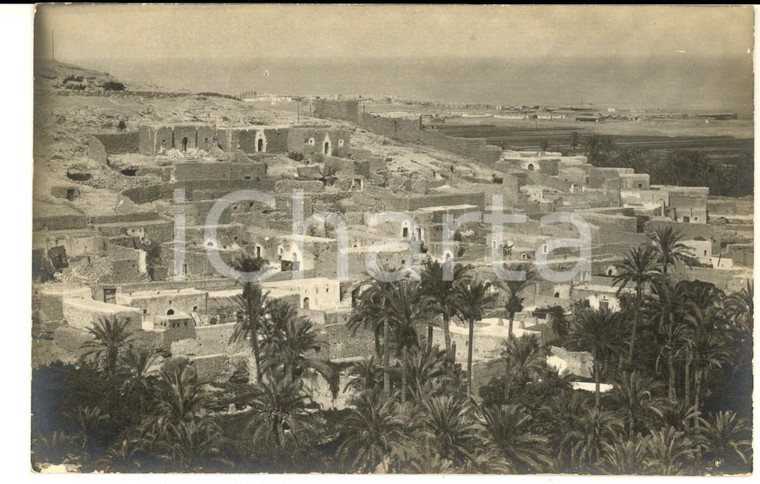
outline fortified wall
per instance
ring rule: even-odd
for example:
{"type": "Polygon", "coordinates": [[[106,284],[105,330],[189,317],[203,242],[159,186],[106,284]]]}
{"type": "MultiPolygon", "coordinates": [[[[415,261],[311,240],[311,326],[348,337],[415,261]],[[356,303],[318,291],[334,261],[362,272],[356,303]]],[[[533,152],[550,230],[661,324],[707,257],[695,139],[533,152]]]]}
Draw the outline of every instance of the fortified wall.
{"type": "Polygon", "coordinates": [[[480,138],[454,138],[433,130],[424,129],[420,119],[410,119],[386,117],[369,114],[359,111],[358,101],[345,101],[317,100],[314,104],[313,112],[316,117],[330,119],[336,119],[353,123],[370,132],[404,142],[418,142],[474,159],[488,165],[493,165],[499,160],[502,151],[499,147],[487,144],[487,140],[480,138]]]}

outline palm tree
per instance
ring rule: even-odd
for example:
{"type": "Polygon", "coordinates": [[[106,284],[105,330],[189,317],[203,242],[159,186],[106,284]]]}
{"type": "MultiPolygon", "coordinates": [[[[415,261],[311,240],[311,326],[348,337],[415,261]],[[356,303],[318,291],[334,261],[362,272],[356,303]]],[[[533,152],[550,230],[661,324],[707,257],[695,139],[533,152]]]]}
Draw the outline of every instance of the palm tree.
{"type": "Polygon", "coordinates": [[[450,395],[431,398],[424,403],[424,420],[422,424],[423,433],[427,436],[430,445],[435,449],[442,459],[449,460],[458,468],[468,462],[475,463],[476,455],[472,452],[477,448],[479,426],[473,417],[471,407],[460,398],[450,395]]]}
{"type": "Polygon", "coordinates": [[[540,472],[547,470],[552,461],[550,454],[549,440],[546,436],[535,433],[531,427],[533,419],[522,405],[502,405],[482,408],[486,438],[487,449],[495,456],[493,467],[500,472],[517,473],[524,473],[529,471],[540,472]]]}
{"type": "Polygon", "coordinates": [[[142,464],[135,459],[135,455],[140,453],[142,450],[141,442],[137,439],[124,438],[115,442],[112,446],[107,449],[105,456],[100,462],[103,467],[105,472],[120,472],[118,473],[138,472],[142,464]]]}
{"type": "Polygon", "coordinates": [[[383,281],[378,278],[373,278],[370,283],[369,287],[361,293],[358,303],[353,309],[347,324],[348,328],[355,334],[360,327],[371,328],[375,336],[376,352],[379,348],[378,337],[382,331],[382,363],[384,375],[383,382],[383,389],[386,395],[390,395],[390,321],[385,311],[386,304],[390,293],[393,289],[393,283],[383,281]]]}
{"type": "Polygon", "coordinates": [[[640,434],[625,436],[620,434],[616,434],[611,441],[602,443],[604,449],[599,466],[608,473],[615,474],[634,475],[640,473],[644,468],[643,464],[646,452],[646,440],[642,438],[640,434]]]}
{"type": "Polygon", "coordinates": [[[601,460],[604,450],[604,444],[618,434],[623,430],[623,425],[619,418],[613,413],[608,411],[591,408],[586,411],[582,416],[579,422],[579,432],[583,438],[575,444],[571,461],[576,467],[584,464],[587,469],[593,464],[601,460]]]}
{"type": "MultiPolygon", "coordinates": [[[[463,279],[469,267],[457,264],[452,267],[453,262],[447,261],[442,264],[433,259],[429,259],[425,261],[421,276],[421,288],[424,295],[431,299],[431,309],[442,316],[442,326],[446,351],[451,353],[452,349],[451,342],[450,325],[451,317],[455,314],[454,301],[453,297],[456,285],[463,279]],[[446,269],[451,270],[452,280],[443,280],[446,269]]],[[[432,348],[433,328],[432,323],[428,328],[428,346],[432,348]]]]}
{"type": "Polygon", "coordinates": [[[620,285],[617,292],[618,296],[626,286],[633,283],[635,290],[634,315],[629,348],[628,361],[629,366],[632,363],[634,351],[636,334],[639,318],[639,313],[641,305],[643,292],[646,286],[651,283],[658,272],[656,267],[657,263],[657,256],[653,247],[649,246],[647,247],[637,247],[630,250],[630,251],[620,263],[616,264],[617,274],[613,280],[613,285],[620,285]]]}
{"type": "Polygon", "coordinates": [[[467,381],[467,395],[469,400],[472,395],[472,357],[474,338],[474,323],[483,319],[484,310],[484,306],[493,300],[493,294],[489,293],[491,283],[472,278],[468,280],[463,282],[457,286],[454,296],[456,313],[460,320],[467,323],[469,327],[468,340],[467,381]]]}
{"type": "Polygon", "coordinates": [[[674,284],[667,276],[657,276],[652,282],[652,298],[650,298],[652,318],[657,321],[656,330],[661,342],[661,348],[657,363],[662,353],[666,353],[668,376],[668,398],[673,402],[677,397],[675,360],[680,348],[683,343],[687,326],[683,319],[683,309],[685,296],[682,290],[682,285],[674,284]]]}
{"type": "Polygon", "coordinates": [[[651,472],[664,475],[682,475],[687,471],[693,462],[696,451],[694,444],[684,433],[672,427],[656,430],[649,435],[646,442],[647,448],[647,456],[644,462],[651,472]]]}
{"type": "MultiPolygon", "coordinates": [[[[694,407],[696,412],[700,412],[700,401],[702,389],[702,383],[709,371],[715,368],[721,368],[723,364],[728,358],[728,353],[724,345],[717,327],[720,320],[720,308],[712,306],[703,309],[696,304],[692,303],[686,319],[691,326],[692,336],[689,351],[690,360],[694,365],[694,407]]],[[[699,420],[695,418],[695,424],[699,425],[699,420]]]]}
{"type": "Polygon", "coordinates": [[[599,412],[600,402],[600,380],[601,376],[600,361],[602,355],[616,350],[617,346],[614,337],[615,329],[620,323],[620,314],[606,309],[596,310],[587,309],[576,316],[573,326],[574,330],[570,337],[570,341],[582,347],[591,351],[593,358],[593,367],[595,382],[595,410],[599,412]]]}
{"type": "Polygon", "coordinates": [[[347,436],[338,449],[342,468],[346,468],[346,464],[350,462],[349,470],[354,470],[358,472],[373,472],[381,465],[384,472],[388,472],[388,457],[396,445],[404,439],[404,428],[401,418],[395,414],[395,404],[393,400],[375,392],[363,392],[353,399],[349,415],[344,419],[347,436]]]}
{"type": "Polygon", "coordinates": [[[274,375],[269,373],[256,385],[251,403],[253,408],[252,415],[248,425],[253,431],[253,440],[256,445],[266,449],[274,449],[278,451],[287,448],[298,446],[302,436],[310,435],[315,432],[315,417],[307,411],[305,399],[301,391],[301,382],[286,380],[282,374],[274,375]]]}
{"type": "Polygon", "coordinates": [[[731,471],[735,471],[747,465],[751,460],[752,443],[751,438],[751,427],[745,419],[738,418],[735,412],[729,411],[722,411],[704,420],[701,429],[702,441],[709,464],[708,469],[715,470],[727,469],[731,471]]]}
{"type": "Polygon", "coordinates": [[[505,312],[509,322],[508,331],[508,339],[511,340],[513,336],[513,324],[515,315],[523,310],[523,299],[520,294],[531,282],[535,275],[528,266],[517,265],[515,271],[525,271],[525,278],[521,280],[508,280],[503,283],[507,292],[507,300],[505,306],[505,312]]]}
{"type": "Polygon", "coordinates": [[[673,427],[677,430],[686,431],[689,423],[699,416],[698,412],[696,411],[691,403],[685,400],[668,400],[660,406],[653,407],[652,410],[659,418],[659,422],[652,422],[650,429],[673,427]]]}
{"type": "MultiPolygon", "coordinates": [[[[268,292],[264,292],[258,282],[248,281],[243,283],[242,306],[246,309],[247,319],[239,320],[229,341],[240,341],[249,340],[255,360],[257,382],[261,379],[262,374],[259,347],[259,328],[263,323],[268,304],[268,292]]],[[[235,264],[236,270],[245,273],[258,271],[267,264],[267,261],[259,257],[242,256],[235,264]]]]}
{"type": "Polygon", "coordinates": [[[501,358],[508,362],[508,366],[512,372],[523,381],[530,381],[536,379],[546,367],[546,360],[547,348],[541,346],[539,339],[536,335],[528,335],[518,339],[508,340],[504,342],[504,348],[501,353],[501,358]]]}
{"type": "Polygon", "coordinates": [[[573,467],[573,451],[578,444],[585,439],[581,423],[582,418],[587,410],[587,399],[579,392],[572,392],[568,394],[560,394],[554,397],[548,406],[542,407],[539,415],[545,423],[544,427],[545,431],[552,442],[556,443],[558,453],[556,459],[561,471],[573,467]]]}
{"type": "Polygon", "coordinates": [[[659,383],[644,376],[635,371],[629,374],[624,374],[622,379],[616,385],[610,396],[612,400],[616,402],[624,415],[622,420],[626,423],[627,436],[632,439],[639,430],[643,430],[641,423],[651,415],[655,415],[659,402],[655,395],[660,385],[659,383]]]}
{"type": "Polygon", "coordinates": [[[94,323],[92,327],[88,329],[88,333],[92,335],[94,339],[88,341],[81,346],[84,350],[82,356],[86,359],[92,357],[97,359],[109,378],[115,374],[120,353],[130,339],[130,333],[128,329],[130,322],[128,319],[119,319],[115,318],[104,318],[94,323]]]}
{"type": "Polygon", "coordinates": [[[188,421],[166,427],[170,437],[159,442],[157,446],[160,458],[172,464],[179,472],[190,472],[202,470],[205,462],[217,460],[220,453],[219,443],[221,438],[221,431],[215,423],[205,419],[188,421]]]}
{"type": "Polygon", "coordinates": [[[408,376],[410,390],[416,402],[422,404],[426,398],[443,394],[451,394],[456,391],[459,381],[458,376],[454,370],[454,364],[449,353],[436,346],[432,348],[412,348],[404,362],[404,371],[408,376]]]}
{"type": "Polygon", "coordinates": [[[747,279],[745,285],[740,291],[730,294],[726,299],[724,307],[727,316],[731,320],[751,329],[753,328],[754,292],[754,283],[752,279],[747,279]]]}
{"type": "MultiPolygon", "coordinates": [[[[430,316],[430,308],[427,297],[422,294],[419,283],[408,280],[403,280],[394,284],[387,295],[383,311],[389,323],[397,346],[401,351],[401,361],[403,366],[408,359],[409,348],[415,348],[419,346],[418,341],[417,324],[428,320],[430,316]]],[[[402,366],[402,380],[401,398],[402,402],[406,401],[408,382],[407,373],[402,366]]]]}
{"type": "Polygon", "coordinates": [[[351,364],[348,371],[348,381],[344,388],[344,393],[350,389],[355,393],[359,393],[369,391],[374,391],[380,387],[382,383],[382,370],[378,365],[373,355],[369,357],[351,364]]]}
{"type": "Polygon", "coordinates": [[[144,347],[135,347],[130,345],[127,350],[120,357],[121,364],[119,373],[123,381],[122,386],[122,390],[127,394],[136,394],[140,400],[142,405],[151,390],[149,377],[151,376],[152,366],[157,359],[157,355],[149,349],[144,347]]]}
{"type": "Polygon", "coordinates": [[[64,415],[77,427],[77,431],[81,444],[81,448],[85,457],[88,455],[92,441],[97,434],[98,426],[107,420],[108,416],[102,413],[101,408],[78,405],[64,415]]]}
{"type": "Polygon", "coordinates": [[[76,438],[56,429],[50,436],[40,435],[33,439],[32,456],[32,463],[36,471],[40,470],[40,464],[56,464],[69,463],[77,459],[74,452],[76,438]]]}
{"type": "Polygon", "coordinates": [[[734,373],[743,368],[752,369],[753,343],[754,319],[754,306],[753,302],[754,292],[754,284],[752,280],[748,279],[744,288],[737,292],[730,294],[726,299],[724,306],[724,313],[727,320],[729,321],[734,342],[732,350],[732,358],[734,373]]]}
{"type": "Polygon", "coordinates": [[[281,371],[289,383],[301,377],[309,370],[317,372],[329,381],[332,369],[326,361],[308,356],[316,352],[320,351],[324,343],[319,341],[315,332],[313,324],[306,318],[298,317],[295,309],[287,302],[280,300],[275,300],[268,305],[267,324],[263,326],[264,332],[264,341],[261,348],[262,370],[270,373],[274,370],[281,371]]]}
{"type": "Polygon", "coordinates": [[[683,243],[684,236],[679,230],[675,229],[671,226],[666,226],[657,229],[649,237],[654,243],[654,247],[659,256],[659,261],[662,267],[662,272],[667,275],[668,266],[674,266],[679,262],[690,266],[695,258],[691,248],[683,243]]]}

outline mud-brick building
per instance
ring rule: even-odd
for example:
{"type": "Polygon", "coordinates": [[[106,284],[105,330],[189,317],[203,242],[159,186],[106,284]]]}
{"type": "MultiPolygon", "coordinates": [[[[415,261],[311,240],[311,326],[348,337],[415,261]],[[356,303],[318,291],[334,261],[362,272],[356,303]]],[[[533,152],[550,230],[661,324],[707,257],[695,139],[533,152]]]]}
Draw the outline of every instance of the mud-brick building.
{"type": "Polygon", "coordinates": [[[249,127],[221,128],[217,129],[217,138],[218,144],[224,151],[231,152],[238,150],[248,153],[260,153],[283,154],[287,153],[288,147],[289,127],[267,126],[251,126],[249,127]]]}
{"type": "Polygon", "coordinates": [[[216,138],[217,134],[215,126],[199,123],[184,123],[180,124],[167,124],[145,125],[139,128],[139,152],[146,155],[154,155],[167,150],[176,149],[184,152],[191,148],[202,149],[207,151],[218,144],[216,138]]]}
{"type": "Polygon", "coordinates": [[[350,144],[350,130],[342,128],[331,128],[323,126],[297,126],[290,128],[288,138],[288,150],[291,151],[301,153],[305,156],[309,157],[319,154],[324,156],[347,157],[349,152],[350,144]]]}

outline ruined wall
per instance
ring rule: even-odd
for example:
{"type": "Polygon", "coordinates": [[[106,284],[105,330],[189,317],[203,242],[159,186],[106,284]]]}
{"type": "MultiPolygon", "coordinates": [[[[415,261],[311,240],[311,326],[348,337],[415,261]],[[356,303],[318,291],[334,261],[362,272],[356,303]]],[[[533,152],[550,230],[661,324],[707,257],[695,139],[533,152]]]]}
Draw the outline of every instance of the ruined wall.
{"type": "Polygon", "coordinates": [[[488,145],[486,139],[478,138],[456,138],[448,136],[436,131],[425,130],[420,132],[420,141],[428,145],[467,157],[474,159],[492,168],[501,156],[501,148],[492,145],[488,145]]]}
{"type": "Polygon", "coordinates": [[[262,163],[175,163],[172,176],[174,181],[178,182],[202,180],[252,180],[259,181],[265,177],[265,165],[262,163]]]}
{"type": "Polygon", "coordinates": [[[423,208],[443,206],[464,205],[473,205],[477,207],[481,210],[485,210],[485,194],[480,191],[475,193],[428,194],[423,196],[413,196],[407,197],[399,196],[386,199],[384,209],[390,211],[413,211],[423,208]]]}
{"type": "Polygon", "coordinates": [[[137,204],[141,204],[163,199],[169,200],[173,198],[175,189],[184,187],[186,200],[193,200],[193,193],[197,190],[219,190],[228,193],[239,190],[258,190],[267,192],[271,192],[274,188],[275,184],[274,180],[262,178],[261,180],[232,180],[226,179],[188,180],[180,182],[162,183],[154,185],[142,186],[125,190],[121,193],[132,201],[137,204]]]}
{"type": "Polygon", "coordinates": [[[360,329],[353,335],[344,322],[338,322],[333,324],[328,323],[324,327],[326,334],[328,352],[331,360],[347,358],[366,357],[375,354],[374,335],[372,331],[360,329]]]}
{"type": "Polygon", "coordinates": [[[136,131],[135,132],[104,134],[96,134],[88,136],[88,156],[92,159],[97,161],[103,164],[107,164],[107,155],[112,154],[137,153],[140,149],[140,133],[136,131]]]}
{"type": "Polygon", "coordinates": [[[60,215],[62,216],[39,217],[33,217],[33,231],[50,230],[64,230],[81,229],[87,227],[87,217],[83,215],[60,215]]]}
{"type": "Polygon", "coordinates": [[[246,350],[246,342],[230,342],[236,323],[232,323],[202,326],[195,327],[195,339],[191,340],[182,340],[171,343],[172,354],[195,355],[199,356],[204,355],[231,354],[246,350]]]}
{"type": "Polygon", "coordinates": [[[85,229],[76,231],[38,231],[33,233],[33,247],[43,249],[45,255],[51,248],[58,247],[64,247],[67,257],[73,258],[105,253],[107,245],[105,239],[99,237],[94,230],[85,229]]]}

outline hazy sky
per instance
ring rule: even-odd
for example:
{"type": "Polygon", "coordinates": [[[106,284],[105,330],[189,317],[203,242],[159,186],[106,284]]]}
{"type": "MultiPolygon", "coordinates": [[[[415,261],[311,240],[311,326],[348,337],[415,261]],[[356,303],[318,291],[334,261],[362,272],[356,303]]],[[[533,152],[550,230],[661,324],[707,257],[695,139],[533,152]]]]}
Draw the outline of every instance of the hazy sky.
{"type": "Polygon", "coordinates": [[[754,11],[751,7],[681,7],[399,6],[148,5],[119,5],[79,6],[54,5],[37,7],[37,56],[50,57],[50,31],[55,31],[56,59],[75,63],[93,59],[113,58],[212,57],[303,57],[318,58],[341,57],[398,57],[443,56],[466,57],[638,56],[659,55],[727,56],[744,55],[752,48],[754,11]]]}

